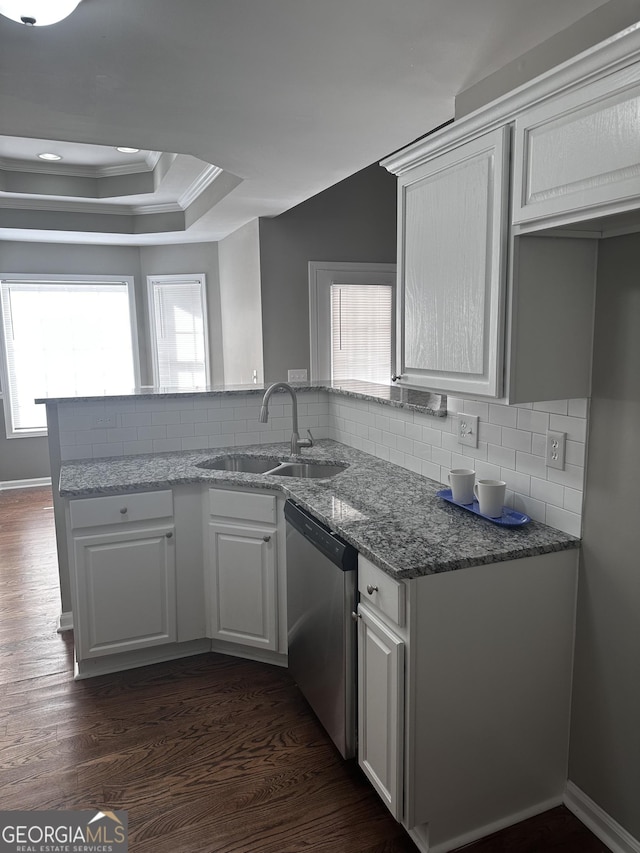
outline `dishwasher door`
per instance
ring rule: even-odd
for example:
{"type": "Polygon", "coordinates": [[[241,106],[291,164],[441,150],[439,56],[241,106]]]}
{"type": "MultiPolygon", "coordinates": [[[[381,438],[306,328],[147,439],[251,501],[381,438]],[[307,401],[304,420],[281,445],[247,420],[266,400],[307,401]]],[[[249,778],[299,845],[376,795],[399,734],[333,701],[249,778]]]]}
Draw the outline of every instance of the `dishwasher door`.
{"type": "Polygon", "coordinates": [[[290,672],[311,707],[344,758],[354,757],[356,749],[356,713],[357,679],[356,627],[351,615],[356,607],[356,583],[357,551],[329,531],[297,505],[287,502],[285,509],[287,524],[286,546],[287,566],[288,658],[290,672]]]}

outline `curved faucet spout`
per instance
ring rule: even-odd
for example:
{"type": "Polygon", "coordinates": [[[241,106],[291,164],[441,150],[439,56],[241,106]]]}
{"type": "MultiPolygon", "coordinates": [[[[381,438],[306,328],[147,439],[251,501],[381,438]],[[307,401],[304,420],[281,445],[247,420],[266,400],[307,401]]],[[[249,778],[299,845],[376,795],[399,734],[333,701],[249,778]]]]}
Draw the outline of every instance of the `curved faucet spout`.
{"type": "Polygon", "coordinates": [[[259,422],[264,423],[268,422],[268,418],[269,412],[268,408],[270,398],[275,391],[282,390],[286,391],[290,394],[292,402],[292,422],[291,451],[292,455],[297,455],[300,451],[302,447],[309,447],[313,446],[313,438],[309,432],[310,439],[300,439],[298,431],[298,422],[297,399],[295,391],[291,385],[285,382],[275,382],[266,391],[263,398],[259,418],[259,422]]]}

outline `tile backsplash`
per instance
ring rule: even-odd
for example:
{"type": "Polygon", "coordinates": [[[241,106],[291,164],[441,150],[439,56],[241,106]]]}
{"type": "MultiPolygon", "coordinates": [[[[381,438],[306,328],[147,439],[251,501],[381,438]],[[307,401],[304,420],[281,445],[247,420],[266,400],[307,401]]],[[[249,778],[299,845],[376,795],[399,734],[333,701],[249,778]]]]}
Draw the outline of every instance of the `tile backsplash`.
{"type": "MultiPolygon", "coordinates": [[[[448,414],[444,419],[374,402],[322,392],[303,392],[298,397],[299,431],[302,436],[310,428],[316,438],[331,438],[446,484],[448,470],[453,467],[475,467],[478,477],[506,480],[508,505],[565,532],[580,536],[585,463],[588,401],[583,399],[511,406],[488,402],[448,397],[448,414]],[[545,435],[547,428],[567,433],[565,470],[547,468],[545,461],[545,435]],[[479,443],[477,449],[459,444],[455,432],[457,412],[479,415],[479,443]]],[[[115,400],[97,403],[62,403],[58,405],[62,460],[182,450],[194,450],[289,441],[291,430],[291,404],[284,395],[271,401],[269,423],[259,423],[260,397],[252,394],[230,396],[115,400]]]]}

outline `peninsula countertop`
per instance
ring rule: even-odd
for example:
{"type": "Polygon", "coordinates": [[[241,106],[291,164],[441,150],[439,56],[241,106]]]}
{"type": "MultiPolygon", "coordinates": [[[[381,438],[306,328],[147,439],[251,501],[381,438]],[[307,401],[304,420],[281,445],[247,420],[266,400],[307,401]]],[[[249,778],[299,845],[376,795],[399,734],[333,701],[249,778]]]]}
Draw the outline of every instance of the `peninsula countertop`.
{"type": "Polygon", "coordinates": [[[300,457],[291,457],[288,444],[257,445],[196,451],[163,453],[73,461],[62,463],[59,486],[61,498],[73,498],[166,488],[195,483],[220,487],[239,486],[276,491],[292,499],[390,575],[405,579],[580,547],[580,539],[534,521],[517,528],[506,528],[472,514],[437,497],[442,484],[358,450],[331,440],[320,440],[300,457]],[[198,467],[199,463],[229,454],[286,459],[345,462],[349,467],[331,479],[308,479],[215,470],[198,467]]]}

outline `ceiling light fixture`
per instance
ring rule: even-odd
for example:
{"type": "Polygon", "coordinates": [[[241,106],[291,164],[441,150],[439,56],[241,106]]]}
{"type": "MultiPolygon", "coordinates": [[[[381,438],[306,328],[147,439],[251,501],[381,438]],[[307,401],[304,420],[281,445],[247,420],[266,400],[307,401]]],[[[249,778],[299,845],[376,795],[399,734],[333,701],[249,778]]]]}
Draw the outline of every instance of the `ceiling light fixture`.
{"type": "Polygon", "coordinates": [[[63,159],[62,156],[51,152],[45,152],[37,155],[39,159],[47,161],[58,161],[63,159]]]}
{"type": "Polygon", "coordinates": [[[141,150],[138,148],[129,147],[123,146],[119,146],[115,148],[119,152],[125,154],[134,154],[139,152],[141,150]]]}
{"type": "Polygon", "coordinates": [[[14,21],[30,26],[47,26],[57,23],[70,15],[82,0],[0,0],[0,14],[14,21]]]}

